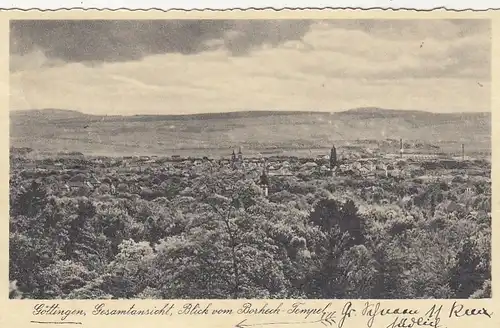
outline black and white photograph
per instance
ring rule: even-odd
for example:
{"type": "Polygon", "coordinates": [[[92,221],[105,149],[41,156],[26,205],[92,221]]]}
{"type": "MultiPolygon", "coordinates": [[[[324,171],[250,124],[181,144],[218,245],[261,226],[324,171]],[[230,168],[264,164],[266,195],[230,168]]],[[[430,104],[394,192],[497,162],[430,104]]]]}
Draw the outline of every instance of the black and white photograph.
{"type": "Polygon", "coordinates": [[[492,184],[491,179],[491,86],[492,42],[491,21],[487,19],[301,19],[11,20],[9,27],[9,162],[9,299],[108,299],[491,299],[492,184]]]}

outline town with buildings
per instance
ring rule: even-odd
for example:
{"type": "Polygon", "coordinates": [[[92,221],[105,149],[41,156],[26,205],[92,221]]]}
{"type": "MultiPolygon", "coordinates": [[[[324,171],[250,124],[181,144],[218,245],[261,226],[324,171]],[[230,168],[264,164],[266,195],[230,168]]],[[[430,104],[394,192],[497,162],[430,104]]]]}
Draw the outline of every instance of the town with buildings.
{"type": "MultiPolygon", "coordinates": [[[[127,156],[120,158],[95,157],[73,154],[39,160],[28,159],[26,150],[14,151],[11,155],[11,175],[25,182],[34,179],[51,180],[50,188],[58,194],[66,196],[77,195],[128,194],[151,197],[161,197],[166,184],[175,184],[189,190],[191,180],[221,172],[241,172],[245,178],[252,181],[261,188],[261,194],[268,198],[274,191],[283,189],[279,184],[285,179],[304,181],[320,180],[341,183],[347,180],[379,183],[385,181],[393,183],[417,182],[422,185],[439,182],[449,184],[465,185],[468,192],[474,192],[478,183],[491,184],[490,169],[484,169],[490,164],[484,159],[470,159],[463,154],[459,158],[420,154],[404,154],[402,144],[400,153],[374,157],[367,155],[356,158],[343,159],[338,157],[336,147],[332,146],[329,153],[311,158],[285,156],[245,157],[240,146],[228,156],[215,159],[206,157],[197,158],[193,157],[183,158],[177,155],[168,157],[148,156],[127,156]]],[[[181,195],[183,190],[177,190],[181,195]]]]}

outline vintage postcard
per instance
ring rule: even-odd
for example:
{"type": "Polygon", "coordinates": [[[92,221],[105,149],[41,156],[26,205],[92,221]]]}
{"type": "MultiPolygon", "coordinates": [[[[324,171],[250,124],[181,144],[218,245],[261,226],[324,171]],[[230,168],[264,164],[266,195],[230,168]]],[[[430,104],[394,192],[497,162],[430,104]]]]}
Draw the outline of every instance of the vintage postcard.
{"type": "Polygon", "coordinates": [[[492,260],[498,245],[494,224],[498,209],[495,144],[499,142],[498,116],[500,12],[478,12],[350,10],[260,11],[93,11],[73,10],[49,12],[31,11],[0,12],[3,70],[0,74],[4,163],[3,238],[4,298],[0,315],[1,327],[55,327],[77,325],[88,327],[208,327],[233,328],[262,327],[411,328],[500,327],[498,268],[492,260]]]}

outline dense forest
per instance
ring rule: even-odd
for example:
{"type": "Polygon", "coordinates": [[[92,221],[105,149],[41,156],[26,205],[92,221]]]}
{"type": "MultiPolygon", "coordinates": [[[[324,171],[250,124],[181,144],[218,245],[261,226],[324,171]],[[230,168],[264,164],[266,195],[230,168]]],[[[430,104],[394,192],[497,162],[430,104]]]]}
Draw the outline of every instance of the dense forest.
{"type": "Polygon", "coordinates": [[[116,160],[106,159],[93,162],[89,159],[80,159],[78,166],[68,159],[40,161],[38,168],[29,169],[19,158],[11,158],[10,195],[10,297],[36,299],[137,299],[322,298],[335,299],[350,298],[400,299],[405,298],[489,298],[491,294],[491,185],[486,176],[490,169],[487,162],[470,161],[455,169],[442,168],[438,164],[398,163],[401,169],[417,173],[402,178],[387,176],[371,178],[353,175],[350,171],[343,175],[324,176],[299,164],[291,176],[271,176],[269,195],[265,195],[258,181],[258,170],[232,169],[209,161],[172,163],[143,169],[124,168],[126,173],[109,170],[120,165],[116,160]],[[77,188],[67,187],[69,181],[87,181],[92,175],[97,175],[98,184],[83,183],[77,188]],[[433,170],[437,172],[438,179],[426,180],[417,176],[433,170]],[[49,169],[56,161],[66,168],[49,169]]]}

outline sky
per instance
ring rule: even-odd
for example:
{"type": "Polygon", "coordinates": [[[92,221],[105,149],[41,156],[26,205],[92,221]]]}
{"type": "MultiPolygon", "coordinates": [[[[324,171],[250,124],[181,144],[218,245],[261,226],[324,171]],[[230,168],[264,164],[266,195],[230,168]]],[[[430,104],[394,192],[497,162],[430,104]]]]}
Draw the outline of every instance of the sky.
{"type": "Polygon", "coordinates": [[[490,111],[491,49],[491,28],[489,20],[424,20],[195,20],[49,21],[10,21],[10,109],[15,110],[52,108],[77,110],[89,114],[127,115],[142,114],[182,114],[255,110],[296,110],[333,112],[362,107],[378,107],[390,109],[424,110],[436,112],[469,112],[490,111]]]}

